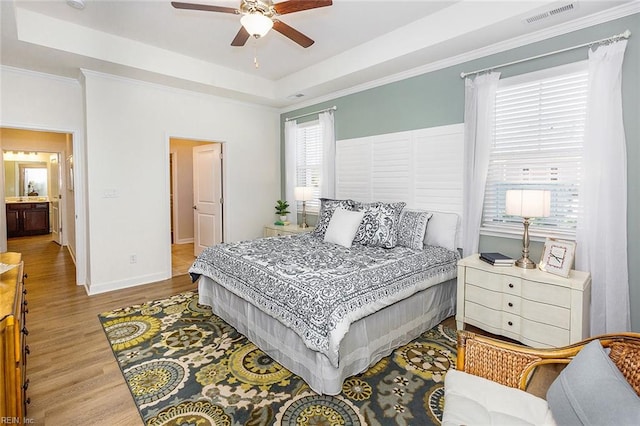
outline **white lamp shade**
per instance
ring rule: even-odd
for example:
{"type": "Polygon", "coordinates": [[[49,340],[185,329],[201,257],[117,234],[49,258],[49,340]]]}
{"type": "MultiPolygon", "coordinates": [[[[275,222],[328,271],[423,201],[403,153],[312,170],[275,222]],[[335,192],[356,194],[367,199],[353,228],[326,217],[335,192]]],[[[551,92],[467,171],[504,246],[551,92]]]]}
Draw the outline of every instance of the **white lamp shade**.
{"type": "Polygon", "coordinates": [[[314,197],[314,190],[317,188],[311,187],[295,187],[294,192],[295,199],[301,201],[308,201],[313,199],[314,197]]]}
{"type": "Polygon", "coordinates": [[[273,21],[269,18],[260,13],[249,13],[242,16],[241,20],[241,25],[246,29],[249,34],[253,36],[260,37],[264,36],[273,26],[273,21]]]}
{"type": "Polygon", "coordinates": [[[528,218],[546,217],[550,216],[550,191],[546,190],[506,190],[506,214],[528,218]]]}

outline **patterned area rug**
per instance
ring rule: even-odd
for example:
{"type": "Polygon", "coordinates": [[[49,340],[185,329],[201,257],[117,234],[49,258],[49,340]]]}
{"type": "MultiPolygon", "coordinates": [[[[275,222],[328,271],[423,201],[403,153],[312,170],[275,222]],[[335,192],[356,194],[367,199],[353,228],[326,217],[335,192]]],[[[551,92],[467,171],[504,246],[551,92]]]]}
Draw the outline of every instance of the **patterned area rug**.
{"type": "Polygon", "coordinates": [[[221,319],[211,313],[209,308],[198,304],[197,293],[187,292],[173,297],[100,314],[99,318],[144,422],[148,425],[422,425],[440,424],[443,402],[443,379],[447,370],[455,365],[455,331],[439,326],[422,334],[419,338],[396,350],[363,373],[346,379],[340,395],[330,396],[313,393],[303,380],[278,364],[221,319]]]}

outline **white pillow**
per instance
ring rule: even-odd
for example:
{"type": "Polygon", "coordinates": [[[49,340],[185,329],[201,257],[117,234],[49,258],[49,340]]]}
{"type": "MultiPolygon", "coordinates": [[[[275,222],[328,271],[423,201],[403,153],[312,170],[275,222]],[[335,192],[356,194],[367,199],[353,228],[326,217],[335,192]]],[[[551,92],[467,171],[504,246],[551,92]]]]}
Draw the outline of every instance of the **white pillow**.
{"type": "Polygon", "coordinates": [[[351,211],[341,208],[337,208],[332,215],[324,237],[324,241],[337,244],[345,247],[350,248],[364,215],[364,211],[351,211]]]}
{"type": "Polygon", "coordinates": [[[453,251],[457,249],[456,242],[458,223],[458,215],[455,213],[433,212],[433,216],[428,221],[425,237],[425,244],[445,247],[453,251]]]}

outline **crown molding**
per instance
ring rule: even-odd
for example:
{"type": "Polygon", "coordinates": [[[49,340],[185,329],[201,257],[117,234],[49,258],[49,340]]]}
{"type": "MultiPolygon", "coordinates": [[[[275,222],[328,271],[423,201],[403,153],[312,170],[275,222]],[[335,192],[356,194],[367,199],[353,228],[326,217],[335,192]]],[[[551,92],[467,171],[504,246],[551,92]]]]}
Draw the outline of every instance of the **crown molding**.
{"type": "Polygon", "coordinates": [[[0,70],[4,73],[12,73],[16,74],[32,76],[33,77],[44,78],[75,86],[80,87],[80,82],[76,79],[43,72],[25,69],[12,66],[4,65],[0,65],[0,70]]]}
{"type": "Polygon", "coordinates": [[[633,1],[610,9],[570,21],[505,41],[497,43],[478,49],[418,67],[345,89],[282,108],[279,112],[282,114],[317,104],[385,85],[474,60],[556,37],[635,14],[640,12],[640,1],[633,1]]]}

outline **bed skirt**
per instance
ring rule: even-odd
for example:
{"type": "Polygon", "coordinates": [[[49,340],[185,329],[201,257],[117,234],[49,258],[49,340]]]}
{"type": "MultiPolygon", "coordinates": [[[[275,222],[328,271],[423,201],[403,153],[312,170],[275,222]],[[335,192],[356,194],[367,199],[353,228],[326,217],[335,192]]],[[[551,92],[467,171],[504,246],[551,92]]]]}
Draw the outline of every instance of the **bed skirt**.
{"type": "Polygon", "coordinates": [[[434,285],[407,298],[353,323],[340,345],[338,368],[333,367],[325,355],[308,348],[297,334],[280,322],[218,284],[210,278],[202,275],[198,282],[200,304],[211,306],[213,312],[235,328],[268,355],[293,373],[303,378],[314,391],[320,394],[336,395],[340,393],[345,379],[366,370],[369,366],[388,355],[396,348],[409,342],[436,325],[446,318],[455,314],[456,298],[456,278],[434,285]]]}

